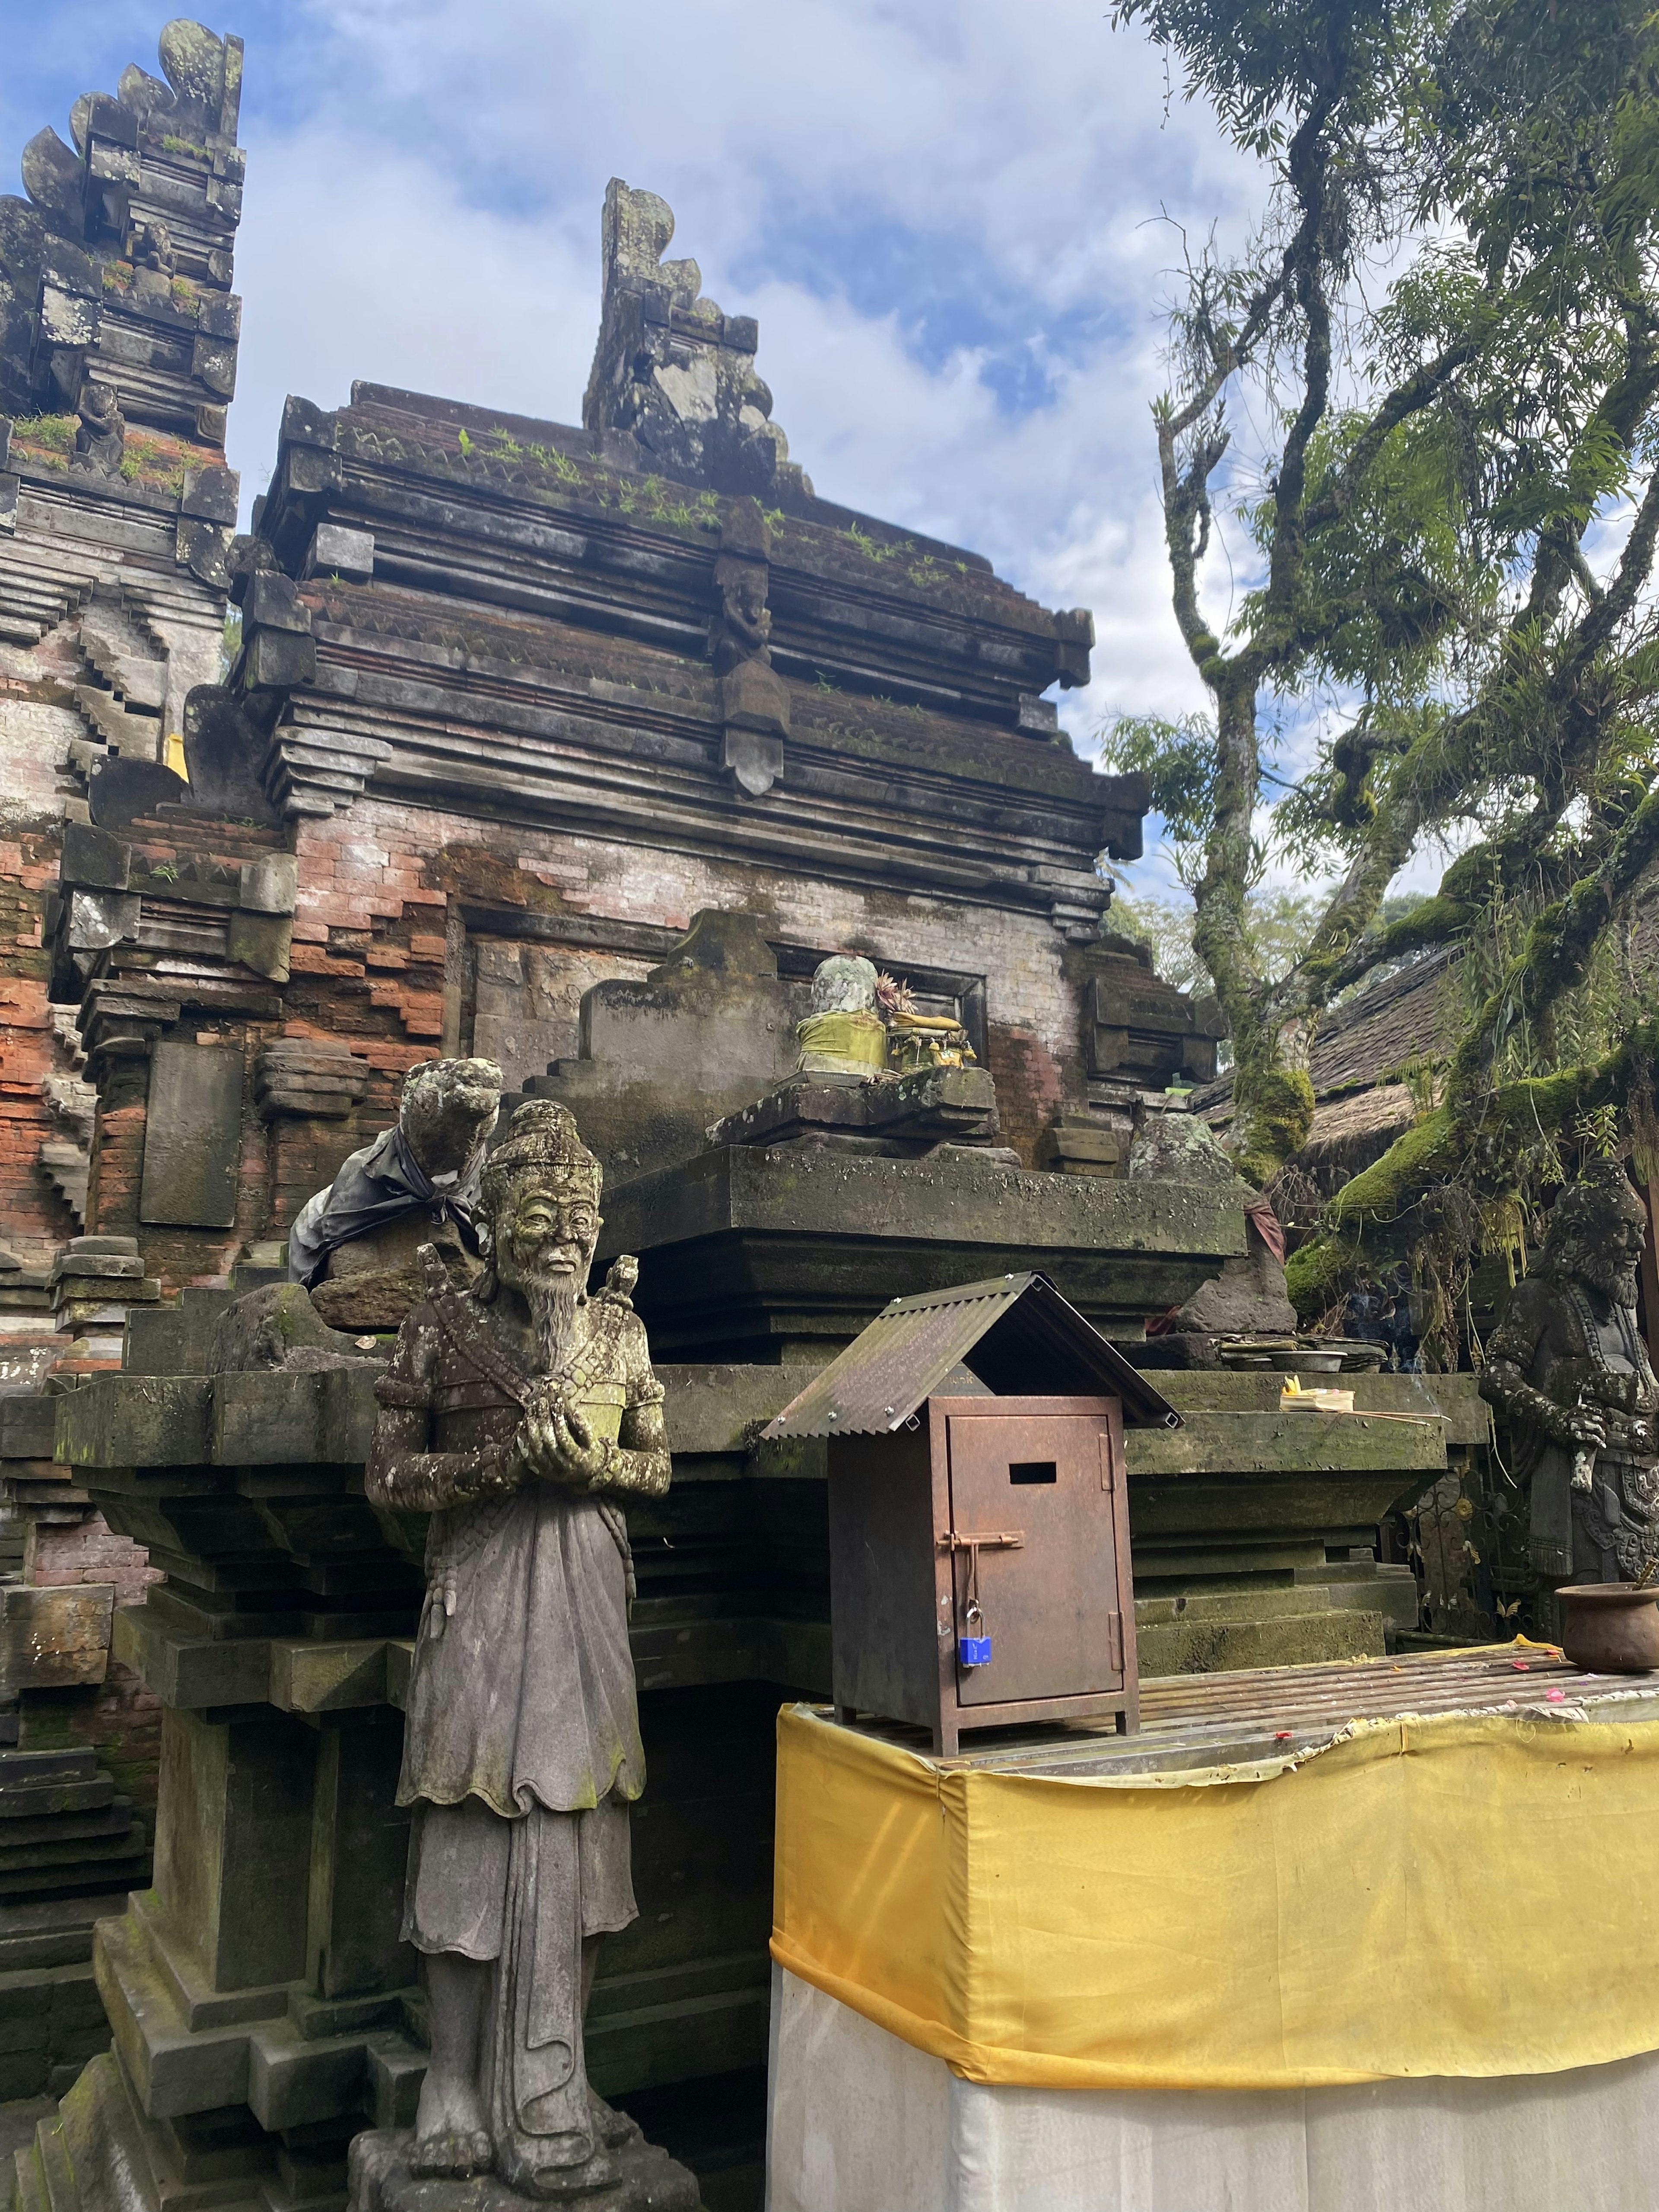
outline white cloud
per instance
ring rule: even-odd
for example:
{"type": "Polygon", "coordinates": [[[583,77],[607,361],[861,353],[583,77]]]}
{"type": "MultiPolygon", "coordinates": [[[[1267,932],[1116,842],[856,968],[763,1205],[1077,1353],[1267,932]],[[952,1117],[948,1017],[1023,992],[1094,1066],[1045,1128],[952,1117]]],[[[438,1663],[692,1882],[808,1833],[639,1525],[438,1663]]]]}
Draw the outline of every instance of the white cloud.
{"type": "Polygon", "coordinates": [[[266,145],[252,169],[237,257],[237,286],[245,297],[238,395],[230,414],[230,460],[244,472],[244,503],[263,486],[274,458],[284,397],[295,393],[331,408],[348,403],[353,379],[386,383],[554,419],[577,420],[597,320],[597,252],[582,257],[558,226],[468,206],[442,171],[403,149],[337,145],[309,131],[266,145]]]}

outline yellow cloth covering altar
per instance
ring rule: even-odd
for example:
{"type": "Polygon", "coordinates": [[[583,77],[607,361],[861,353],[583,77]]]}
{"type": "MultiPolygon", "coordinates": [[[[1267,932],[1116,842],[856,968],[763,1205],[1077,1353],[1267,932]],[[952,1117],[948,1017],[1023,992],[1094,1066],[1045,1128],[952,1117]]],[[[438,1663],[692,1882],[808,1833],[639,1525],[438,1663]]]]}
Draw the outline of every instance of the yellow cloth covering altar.
{"type": "Polygon", "coordinates": [[[1659,1852],[1659,1679],[1586,1677],[1535,1646],[1237,1677],[1232,1709],[1209,1677],[1195,1717],[1179,1710],[1177,1684],[1150,1684],[1147,1732],[1022,1743],[942,1761],[799,1705],[780,1715],[774,1955],[781,1966],[973,2082],[1066,2089],[1279,2090],[1418,2076],[1516,2076],[1597,2065],[1659,2050],[1659,1913],[1650,1875],[1659,1852]]]}

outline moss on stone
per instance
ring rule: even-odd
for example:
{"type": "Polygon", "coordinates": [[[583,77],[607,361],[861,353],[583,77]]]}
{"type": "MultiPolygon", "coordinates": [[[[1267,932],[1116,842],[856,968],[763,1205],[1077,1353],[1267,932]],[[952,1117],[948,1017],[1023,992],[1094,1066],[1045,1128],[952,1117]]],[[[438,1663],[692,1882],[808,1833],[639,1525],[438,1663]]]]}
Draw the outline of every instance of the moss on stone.
{"type": "Polygon", "coordinates": [[[1273,1069],[1258,1077],[1249,1087],[1247,1137],[1238,1165],[1246,1178],[1260,1188],[1305,1144],[1314,1117],[1315,1098],[1311,1079],[1306,1070],[1273,1069]]]}

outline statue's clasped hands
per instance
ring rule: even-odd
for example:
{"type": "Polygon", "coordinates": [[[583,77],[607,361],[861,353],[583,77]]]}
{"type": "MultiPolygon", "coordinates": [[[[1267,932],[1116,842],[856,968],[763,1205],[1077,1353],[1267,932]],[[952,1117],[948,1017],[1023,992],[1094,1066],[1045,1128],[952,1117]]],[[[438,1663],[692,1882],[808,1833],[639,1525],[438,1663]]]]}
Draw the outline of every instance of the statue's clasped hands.
{"type": "Polygon", "coordinates": [[[520,1466],[531,1477],[577,1490],[587,1489],[605,1473],[611,1459],[611,1446],[598,1436],[581,1411],[555,1401],[543,1401],[527,1408],[514,1447],[520,1466]]]}
{"type": "Polygon", "coordinates": [[[1559,1443],[1595,1452],[1605,1448],[1607,1434],[1605,1419],[1597,1407],[1580,1406],[1555,1407],[1555,1419],[1550,1423],[1551,1432],[1559,1443]]]}

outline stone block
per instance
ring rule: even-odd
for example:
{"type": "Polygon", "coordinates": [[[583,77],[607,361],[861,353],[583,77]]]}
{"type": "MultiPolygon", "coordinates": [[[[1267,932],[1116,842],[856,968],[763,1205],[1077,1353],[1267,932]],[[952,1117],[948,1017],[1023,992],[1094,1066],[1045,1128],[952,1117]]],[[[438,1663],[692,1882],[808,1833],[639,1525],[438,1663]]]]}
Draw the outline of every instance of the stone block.
{"type": "Polygon", "coordinates": [[[1274,1410],[1271,1412],[1211,1413],[1187,1410],[1181,1430],[1134,1429],[1125,1433],[1126,1460],[1131,1480],[1162,1475],[1193,1482],[1207,1474],[1275,1475],[1382,1473],[1387,1477],[1436,1476],[1445,1470],[1444,1442],[1440,1421],[1432,1416],[1406,1420],[1274,1410]]]}
{"type": "Polygon", "coordinates": [[[94,1940],[94,1966],[121,2063],[131,2078],[143,2112],[158,2120],[246,2103],[248,2073],[246,2029],[238,2024],[193,2033],[184,2022],[172,1985],[147,1947],[131,1911],[124,1917],[99,1923],[94,1940]]]}
{"type": "Polygon", "coordinates": [[[297,902],[297,860],[292,854],[270,854],[241,864],[239,872],[238,905],[254,913],[273,915],[293,915],[297,902]]]}
{"type": "Polygon", "coordinates": [[[125,892],[129,886],[131,852],[130,844],[109,832],[87,824],[66,824],[59,868],[59,881],[67,885],[125,892]]]}
{"type": "Polygon", "coordinates": [[[80,1583],[41,1587],[15,1583],[0,1586],[0,1693],[101,1683],[107,1669],[114,1589],[111,1583],[80,1583]]]}
{"type": "Polygon", "coordinates": [[[49,2003],[41,2002],[41,1992],[36,1988],[29,1991],[29,2002],[13,2014],[0,2008],[0,2062],[27,2052],[49,2057],[52,2045],[52,2023],[49,2003]]]}
{"type": "Polygon", "coordinates": [[[293,927],[292,915],[255,914],[238,910],[228,917],[227,951],[229,957],[270,981],[281,982],[289,980],[293,927]]]}
{"type": "Polygon", "coordinates": [[[222,1723],[169,1710],[163,1716],[161,1771],[155,1845],[155,1889],[159,1910],[211,1990],[230,1991],[299,1978],[306,1971],[306,1902],[312,1838],[312,1795],[317,1740],[301,1723],[271,1712],[254,1720],[222,1723]]]}
{"type": "Polygon", "coordinates": [[[374,1997],[415,1985],[416,1959],[400,1935],[410,1814],[395,1802],[403,1751],[402,1724],[383,1708],[355,1721],[325,1728],[318,1741],[307,1946],[313,1995],[325,2002],[374,1997]]]}
{"type": "Polygon", "coordinates": [[[1245,1668],[1322,1663],[1382,1655],[1386,1639],[1382,1613],[1324,1609],[1271,1619],[1233,1621],[1195,1621],[1137,1628],[1137,1649],[1142,1676],[1237,1670],[1245,1668]]]}
{"type": "Polygon", "coordinates": [[[374,541],[373,532],[332,523],[323,523],[315,530],[304,564],[304,575],[337,576],[351,580],[366,580],[374,575],[374,541]]]}
{"type": "Polygon", "coordinates": [[[223,1464],[248,1467],[291,1463],[360,1463],[366,1459],[378,1408],[374,1395],[374,1369],[365,1367],[295,1374],[290,1371],[228,1375],[216,1379],[213,1394],[214,1455],[223,1464]]]}
{"type": "Polygon", "coordinates": [[[0,1397],[0,1459],[53,1460],[58,1399],[42,1395],[21,1394],[0,1397]]]}
{"type": "Polygon", "coordinates": [[[276,629],[252,630],[246,643],[242,664],[246,683],[250,690],[286,690],[313,682],[316,672],[315,643],[312,636],[276,629]]]}
{"type": "Polygon", "coordinates": [[[226,467],[210,466],[185,472],[179,508],[185,516],[233,526],[237,520],[240,483],[237,472],[226,467]]]}
{"type": "Polygon", "coordinates": [[[188,1638],[170,1632],[157,1612],[146,1604],[118,1607],[113,1616],[111,1645],[112,1656],[136,1674],[167,1708],[190,1713],[264,1702],[270,1685],[270,1643],[256,1637],[219,1640],[188,1638]]]}
{"type": "Polygon", "coordinates": [[[427,2061],[426,2051],[413,2045],[401,2033],[368,2036],[365,2042],[368,2106],[372,2125],[380,2129],[401,2129],[413,2126],[427,2061]]]}
{"type": "Polygon", "coordinates": [[[664,1360],[796,1357],[848,1341],[891,1297],[1036,1267],[1108,1334],[1139,1335],[1145,1316],[1179,1304],[1245,1241],[1241,1189],[1063,1176],[976,1162],[963,1150],[939,1162],[730,1146],[606,1191],[599,1267],[625,1250],[641,1258],[635,1303],[664,1360]]]}
{"type": "Polygon", "coordinates": [[[0,2055],[0,2100],[8,2101],[43,2095],[47,2090],[50,2063],[46,2049],[0,2055]]]}
{"type": "Polygon", "coordinates": [[[283,1711],[306,1714],[350,1711],[382,1705],[386,1700],[386,1642],[380,1638],[330,1643],[300,1638],[270,1642],[267,1695],[272,1704],[283,1711]]]}
{"type": "Polygon", "coordinates": [[[70,892],[67,902],[68,920],[64,939],[71,952],[106,951],[120,943],[135,941],[138,933],[141,909],[141,895],[132,892],[76,889],[70,892]]]}
{"type": "Polygon", "coordinates": [[[210,1414],[213,1390],[205,1376],[99,1376],[85,1387],[58,1398],[58,1458],[68,1467],[203,1467],[210,1464],[210,1414]]]}
{"type": "Polygon", "coordinates": [[[245,1061],[240,1047],[166,1041],[155,1046],[151,1057],[139,1214],[142,1222],[160,1225],[229,1226],[235,1219],[245,1061]]]}
{"type": "Polygon", "coordinates": [[[811,1142],[821,1137],[869,1139],[920,1156],[943,1143],[988,1143],[997,1133],[995,1089],[988,1070],[972,1066],[939,1066],[888,1080],[850,1083],[816,1075],[798,1076],[709,1130],[710,1144],[767,1146],[811,1142]]]}

